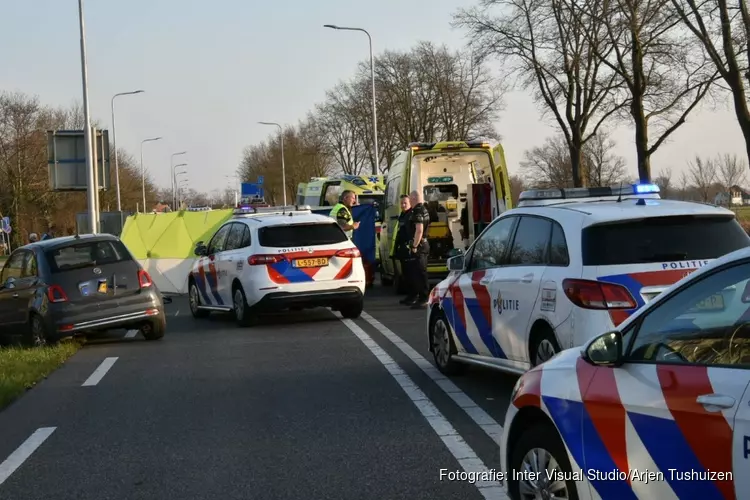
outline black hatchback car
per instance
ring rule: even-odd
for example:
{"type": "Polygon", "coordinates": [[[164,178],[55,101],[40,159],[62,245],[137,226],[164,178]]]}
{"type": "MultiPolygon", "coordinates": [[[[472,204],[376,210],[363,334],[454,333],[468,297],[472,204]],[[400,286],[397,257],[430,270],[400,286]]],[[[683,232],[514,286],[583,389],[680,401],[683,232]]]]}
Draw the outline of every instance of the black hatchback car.
{"type": "Polygon", "coordinates": [[[97,234],[54,238],[29,244],[13,251],[0,272],[0,333],[12,336],[23,335],[28,344],[39,346],[70,336],[120,328],[138,329],[148,341],[163,338],[166,328],[166,318],[162,296],[149,275],[133,257],[118,237],[107,234],[97,234]]]}

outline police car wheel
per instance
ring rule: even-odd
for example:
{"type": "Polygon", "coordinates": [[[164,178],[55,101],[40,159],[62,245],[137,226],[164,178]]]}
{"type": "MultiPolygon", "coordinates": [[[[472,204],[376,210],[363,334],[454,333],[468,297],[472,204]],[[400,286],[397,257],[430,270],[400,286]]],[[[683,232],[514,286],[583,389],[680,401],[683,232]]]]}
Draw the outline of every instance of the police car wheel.
{"type": "Polygon", "coordinates": [[[430,337],[433,355],[438,370],[445,375],[459,375],[467,368],[465,364],[458,362],[453,359],[453,355],[456,351],[455,345],[446,319],[442,312],[438,311],[433,314],[430,323],[430,337]]]}
{"type": "Polygon", "coordinates": [[[550,424],[541,424],[526,429],[512,450],[508,466],[509,474],[507,478],[508,491],[512,500],[528,500],[541,498],[548,499],[557,499],[578,500],[578,496],[570,462],[566,451],[556,430],[550,424]]]}
{"type": "Polygon", "coordinates": [[[245,327],[254,325],[256,318],[248,308],[248,307],[244,291],[241,286],[236,286],[233,295],[233,309],[236,320],[239,326],[245,327]]]}
{"type": "Polygon", "coordinates": [[[546,327],[534,334],[533,348],[532,346],[530,359],[532,366],[537,366],[549,360],[561,350],[556,339],[555,338],[554,333],[550,328],[546,327]]]}
{"type": "Polygon", "coordinates": [[[191,313],[195,318],[203,318],[208,316],[210,312],[207,310],[199,309],[198,307],[200,304],[200,296],[195,282],[191,281],[190,285],[189,294],[189,302],[191,313]]]}

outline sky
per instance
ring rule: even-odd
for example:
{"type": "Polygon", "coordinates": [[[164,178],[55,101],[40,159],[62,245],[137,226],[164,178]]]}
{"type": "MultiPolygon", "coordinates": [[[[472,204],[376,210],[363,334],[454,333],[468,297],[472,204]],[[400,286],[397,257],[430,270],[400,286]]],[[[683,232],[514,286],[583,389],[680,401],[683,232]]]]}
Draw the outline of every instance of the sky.
{"type": "MultiPolygon", "coordinates": [[[[366,2],[359,0],[278,0],[272,1],[206,0],[85,0],[84,5],[91,117],[111,127],[111,97],[116,93],[142,89],[146,93],[116,98],[117,144],[139,159],[141,140],[161,136],[162,140],[144,144],[144,163],[149,174],[161,187],[169,187],[170,154],[186,150],[179,163],[188,162],[188,187],[205,192],[237,186],[236,172],[244,147],[265,140],[275,129],[256,123],[266,120],[292,126],[325,97],[325,91],[354,75],[358,61],[369,58],[367,37],[363,33],[334,31],[321,27],[326,23],[366,28],[372,35],[375,53],[385,50],[407,50],[422,39],[460,49],[467,41],[463,33],[450,27],[452,14],[459,8],[473,5],[477,0],[384,0],[366,2]]],[[[82,100],[78,2],[74,0],[0,0],[0,10],[3,14],[0,35],[0,90],[21,92],[38,96],[42,103],[66,107],[82,100]]],[[[688,121],[652,159],[653,176],[666,167],[679,174],[691,158],[729,152],[744,156],[744,143],[728,98],[714,109],[705,109],[691,115],[688,121]]],[[[553,123],[541,121],[539,109],[525,92],[517,91],[506,95],[506,105],[496,126],[502,136],[510,173],[517,174],[523,153],[557,131],[553,123]]],[[[632,127],[624,125],[612,131],[617,153],[625,158],[632,176],[636,174],[632,127]]]]}

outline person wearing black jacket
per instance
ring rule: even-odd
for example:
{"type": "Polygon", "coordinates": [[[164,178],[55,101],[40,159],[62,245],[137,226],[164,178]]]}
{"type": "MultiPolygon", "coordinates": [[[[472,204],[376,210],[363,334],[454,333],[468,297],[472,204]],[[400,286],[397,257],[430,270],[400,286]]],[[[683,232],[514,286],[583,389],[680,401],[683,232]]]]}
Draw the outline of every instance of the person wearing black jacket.
{"type": "Polygon", "coordinates": [[[411,300],[403,302],[416,310],[427,306],[429,295],[429,283],[427,271],[427,264],[429,253],[429,245],[427,239],[428,228],[430,223],[430,214],[423,201],[422,193],[415,190],[410,195],[410,200],[412,205],[406,226],[408,236],[409,254],[410,258],[406,259],[406,268],[404,275],[411,292],[406,297],[411,300]]]}
{"type": "MultiPolygon", "coordinates": [[[[399,214],[394,253],[394,257],[399,261],[402,274],[405,278],[408,267],[407,261],[411,258],[409,247],[409,240],[410,234],[408,226],[411,210],[411,203],[408,195],[401,195],[400,200],[401,213],[399,214]]],[[[399,302],[404,305],[413,303],[416,298],[408,293],[405,298],[399,302]]]]}

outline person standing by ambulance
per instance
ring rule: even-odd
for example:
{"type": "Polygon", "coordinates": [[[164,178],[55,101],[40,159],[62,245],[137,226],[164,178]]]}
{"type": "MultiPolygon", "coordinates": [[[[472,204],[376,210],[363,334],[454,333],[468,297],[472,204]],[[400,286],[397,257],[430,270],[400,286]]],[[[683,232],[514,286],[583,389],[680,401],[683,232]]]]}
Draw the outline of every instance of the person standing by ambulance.
{"type": "Polygon", "coordinates": [[[353,231],[359,228],[360,223],[353,220],[351,209],[355,205],[356,196],[354,192],[350,190],[345,190],[342,194],[339,203],[334,206],[329,214],[330,217],[335,219],[350,240],[352,239],[353,231]]]}
{"type": "Polygon", "coordinates": [[[430,222],[430,215],[423,201],[422,194],[416,190],[409,194],[412,208],[408,219],[409,251],[411,258],[407,262],[406,270],[404,274],[411,291],[409,295],[415,298],[406,304],[415,309],[420,309],[427,306],[429,295],[429,281],[427,271],[427,264],[429,253],[429,245],[427,239],[427,232],[430,222]]]}
{"type": "MultiPolygon", "coordinates": [[[[402,276],[406,276],[408,265],[408,261],[413,258],[410,251],[409,242],[411,235],[409,218],[411,214],[411,202],[408,195],[401,195],[400,202],[401,212],[398,217],[395,246],[394,244],[394,258],[399,261],[401,270],[402,276]]],[[[415,302],[416,296],[410,292],[412,287],[407,284],[407,289],[409,292],[406,297],[400,300],[400,304],[406,305],[410,305],[415,302]]]]}

